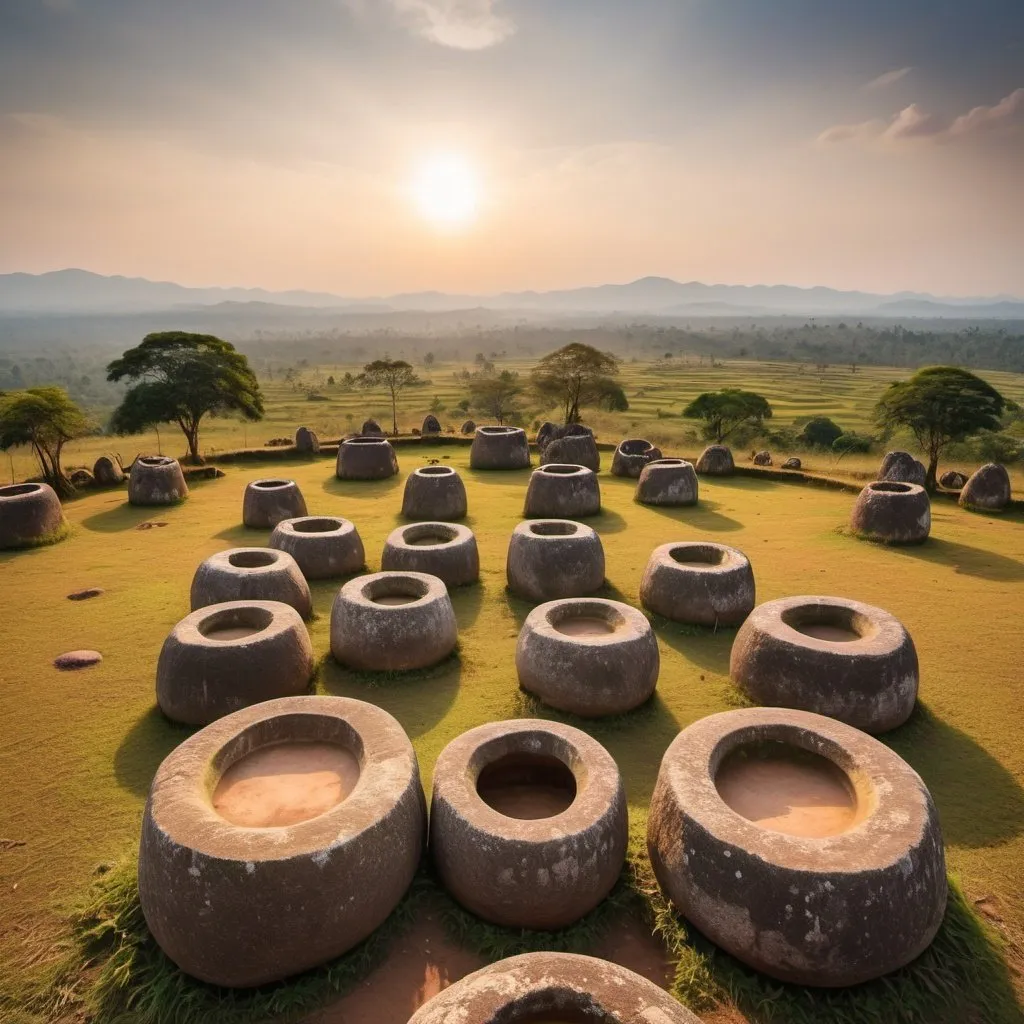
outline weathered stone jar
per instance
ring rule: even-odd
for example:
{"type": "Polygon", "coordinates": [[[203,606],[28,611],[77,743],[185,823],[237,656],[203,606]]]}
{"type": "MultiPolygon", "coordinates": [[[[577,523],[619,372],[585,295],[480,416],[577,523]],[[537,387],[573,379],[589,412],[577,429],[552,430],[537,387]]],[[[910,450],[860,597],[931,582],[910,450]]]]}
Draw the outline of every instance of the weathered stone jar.
{"type": "Polygon", "coordinates": [[[445,466],[426,466],[418,468],[407,478],[404,491],[402,513],[405,518],[417,520],[452,521],[464,518],[467,513],[467,495],[463,479],[453,468],[445,466]]]}
{"type": "Polygon", "coordinates": [[[476,428],[470,452],[470,468],[478,470],[510,470],[526,468],[530,466],[530,456],[528,443],[525,431],[520,428],[508,426],[481,426],[476,428]]]}
{"type": "Polygon", "coordinates": [[[644,439],[627,439],[620,442],[614,453],[611,470],[612,475],[620,477],[639,478],[643,469],[649,464],[662,458],[662,452],[650,442],[644,439]]]}
{"type": "Polygon", "coordinates": [[[583,466],[596,473],[600,470],[601,460],[594,436],[587,430],[581,428],[582,432],[569,434],[554,438],[545,447],[542,454],[541,465],[554,464],[573,464],[583,466]]]}
{"type": "Polygon", "coordinates": [[[381,565],[383,570],[425,573],[440,578],[448,588],[467,585],[478,581],[480,562],[476,538],[471,530],[459,524],[439,522],[427,522],[398,528],[389,535],[384,546],[381,565]]]}
{"type": "Polygon", "coordinates": [[[1009,504],[1011,497],[1011,487],[1009,475],[1005,467],[995,463],[989,463],[978,469],[964,484],[960,494],[959,503],[962,507],[980,511],[1001,511],[1009,504]]]}
{"type": "Polygon", "coordinates": [[[294,440],[294,444],[297,452],[301,454],[318,454],[320,450],[320,443],[317,434],[309,428],[303,426],[297,429],[294,440]]]}
{"type": "Polygon", "coordinates": [[[267,701],[234,713],[201,730],[174,749],[156,771],[144,814],[138,864],[139,898],[149,930],[166,955],[186,973],[208,983],[235,988],[259,986],[291,976],[341,955],[371,934],[398,904],[415,875],[424,846],[425,810],[416,754],[398,721],[372,704],[340,697],[309,696],[267,701]]]}
{"type": "Polygon", "coordinates": [[[594,530],[580,523],[561,519],[547,519],[520,523],[513,532],[508,549],[506,570],[509,589],[518,596],[538,603],[568,597],[580,597],[591,594],[603,585],[605,570],[605,557],[600,538],[594,530]]]}
{"type": "Polygon", "coordinates": [[[599,514],[601,510],[600,488],[596,474],[592,470],[580,465],[543,464],[531,474],[524,505],[524,516],[557,519],[575,519],[599,514]]]}
{"type": "Polygon", "coordinates": [[[693,464],[681,459],[658,459],[645,466],[640,474],[634,498],[640,503],[653,506],[672,507],[689,506],[697,503],[699,494],[699,483],[693,464]]]}
{"type": "Polygon", "coordinates": [[[205,607],[180,620],[165,641],[157,663],[156,701],[167,718],[189,725],[204,725],[242,708],[271,699],[304,694],[314,671],[313,649],[303,620],[291,606],[271,601],[239,601],[205,607]]]}
{"type": "Polygon", "coordinates": [[[254,529],[272,529],[284,520],[307,516],[307,508],[304,498],[295,480],[273,479],[260,479],[251,482],[246,486],[243,498],[243,523],[246,527],[254,529]]]}
{"type": "Polygon", "coordinates": [[[565,927],[594,908],[614,886],[624,863],[628,829],[625,796],[617,766],[606,750],[586,733],[558,723],[527,719],[486,724],[461,735],[444,749],[435,764],[430,823],[430,851],[443,884],[462,905],[486,921],[517,928],[554,929],[565,927]]]}
{"type": "Polygon", "coordinates": [[[429,667],[443,660],[454,650],[458,637],[458,627],[445,583],[433,575],[404,571],[371,574],[348,581],[338,592],[331,612],[330,639],[332,656],[342,665],[358,670],[397,672],[429,667]]]}
{"type": "Polygon", "coordinates": [[[660,546],[653,552],[641,580],[639,596],[644,608],[674,621],[713,627],[738,626],[753,609],[755,602],[755,582],[750,562],[742,552],[725,545],[699,541],[671,543],[660,546]]]}
{"type": "Polygon", "coordinates": [[[306,620],[312,613],[312,600],[308,584],[295,560],[287,552],[266,548],[236,548],[217,553],[204,561],[197,569],[191,585],[191,606],[194,611],[209,605],[235,601],[278,601],[290,605],[306,620]]]}
{"type": "Polygon", "coordinates": [[[125,474],[119,460],[113,456],[105,455],[99,457],[94,464],[93,471],[93,476],[97,485],[103,487],[121,485],[125,480],[125,474]]]}
{"type": "Polygon", "coordinates": [[[528,616],[520,633],[516,651],[516,665],[520,686],[551,707],[589,718],[622,714],[646,702],[654,693],[661,664],[657,640],[644,614],[621,602],[590,598],[553,601],[536,607],[528,616]]]}
{"type": "Polygon", "coordinates": [[[850,523],[854,532],[867,539],[895,545],[922,543],[929,537],[931,518],[930,500],[924,488],[915,484],[886,481],[876,481],[867,485],[860,493],[852,509],[850,523]]]}
{"type": "Polygon", "coordinates": [[[893,615],[882,609],[842,597],[798,596],[768,602],[757,606],[739,629],[731,651],[730,674],[737,687],[756,704],[801,709],[830,717],[867,732],[881,733],[902,725],[912,714],[918,693],[919,673],[917,653],[909,633],[893,615]]]}
{"type": "Polygon", "coordinates": [[[734,459],[731,451],[728,447],[721,445],[711,445],[704,449],[696,464],[696,472],[707,476],[731,476],[735,470],[734,459]]]}
{"type": "Polygon", "coordinates": [[[629,1022],[639,1024],[700,1024],[700,1020],[663,990],[645,978],[611,962],[574,954],[539,952],[504,959],[458,981],[427,1002],[414,1015],[408,1024],[482,1024],[557,1021],[629,1022]]]}
{"type": "Polygon", "coordinates": [[[442,429],[439,421],[436,416],[430,414],[424,418],[421,429],[421,434],[425,436],[435,435],[439,435],[442,429]]]}
{"type": "Polygon", "coordinates": [[[903,451],[892,451],[885,455],[880,466],[878,479],[882,481],[908,483],[923,487],[926,479],[926,470],[923,464],[914,458],[910,453],[903,451]]]}
{"type": "Polygon", "coordinates": [[[388,440],[382,436],[361,436],[344,440],[339,447],[336,465],[336,475],[339,479],[356,480],[375,480],[386,479],[398,473],[398,460],[394,449],[388,440]]]}
{"type": "Polygon", "coordinates": [[[65,521],[61,503],[56,493],[49,485],[40,483],[24,483],[0,487],[0,550],[27,546],[53,538],[64,528],[65,521]]]}
{"type": "Polygon", "coordinates": [[[135,460],[130,469],[128,487],[128,499],[130,504],[141,506],[160,506],[176,504],[184,499],[189,493],[179,462],[173,458],[161,456],[141,456],[135,460]]]}
{"type": "Polygon", "coordinates": [[[867,734],[831,719],[801,711],[746,708],[705,717],[681,732],[664,755],[653,795],[648,822],[648,850],[660,885],[680,913],[716,944],[754,968],[788,983],[829,987],[853,985],[876,978],[911,962],[930,944],[943,919],[947,895],[943,843],[935,806],[921,778],[897,755],[867,734]]]}
{"type": "Polygon", "coordinates": [[[306,580],[335,578],[362,571],[365,567],[365,552],[362,540],[355,525],[348,520],[339,517],[319,516],[307,516],[279,522],[268,540],[269,547],[286,552],[293,557],[306,580]]]}

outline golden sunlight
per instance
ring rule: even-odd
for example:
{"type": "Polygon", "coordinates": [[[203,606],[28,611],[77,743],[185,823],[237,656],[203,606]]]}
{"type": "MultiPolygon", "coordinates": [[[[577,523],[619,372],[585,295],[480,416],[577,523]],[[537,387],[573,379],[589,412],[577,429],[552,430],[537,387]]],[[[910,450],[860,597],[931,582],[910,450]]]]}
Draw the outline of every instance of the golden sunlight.
{"type": "Polygon", "coordinates": [[[415,206],[423,217],[440,227],[455,228],[466,226],[476,218],[479,199],[479,180],[475,170],[467,160],[456,154],[439,154],[430,158],[419,167],[412,182],[411,191],[415,206]]]}

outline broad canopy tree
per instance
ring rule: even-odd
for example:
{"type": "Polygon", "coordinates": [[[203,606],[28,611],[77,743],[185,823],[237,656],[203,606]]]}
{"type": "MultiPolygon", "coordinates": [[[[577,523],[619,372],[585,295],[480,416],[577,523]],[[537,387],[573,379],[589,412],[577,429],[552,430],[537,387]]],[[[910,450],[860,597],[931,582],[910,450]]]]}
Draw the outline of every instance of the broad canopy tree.
{"type": "Polygon", "coordinates": [[[403,390],[423,383],[409,363],[403,360],[393,360],[386,356],[367,364],[355,380],[355,385],[365,388],[383,388],[388,391],[391,399],[393,423],[393,435],[398,435],[397,417],[397,397],[403,390]]]}
{"type": "Polygon", "coordinates": [[[998,430],[1005,403],[1001,394],[984,380],[970,372],[954,366],[935,366],[921,369],[905,381],[894,382],[886,389],[875,408],[876,422],[885,429],[906,428],[912,432],[928,458],[925,486],[934,491],[939,459],[943,450],[951,443],[961,441],[982,430],[998,430]]]}
{"type": "Polygon", "coordinates": [[[30,446],[39,464],[42,477],[62,499],[74,493],[74,488],[64,472],[61,461],[63,448],[66,443],[88,433],[90,429],[89,421],[63,388],[55,386],[43,386],[0,394],[0,450],[5,451],[14,446],[25,445],[30,446]]]}
{"type": "Polygon", "coordinates": [[[581,409],[586,406],[594,406],[621,391],[616,380],[619,370],[619,359],[582,343],[572,343],[543,357],[531,373],[531,383],[538,396],[547,401],[562,406],[564,424],[581,422],[581,409]]]}
{"type": "Polygon", "coordinates": [[[705,424],[704,431],[707,438],[721,443],[742,425],[760,426],[763,421],[772,417],[772,409],[768,401],[761,395],[753,392],[730,388],[715,392],[705,392],[693,400],[683,411],[683,417],[702,419],[705,424]]]}
{"type": "Polygon", "coordinates": [[[135,382],[113,414],[111,427],[119,434],[137,433],[159,423],[176,423],[185,435],[191,462],[200,463],[199,442],[200,423],[205,416],[238,413],[245,419],[255,421],[262,419],[264,408],[259,384],[244,355],[236,351],[233,345],[214,336],[181,332],[163,332],[147,335],[140,345],[127,351],[107,366],[108,381],[115,382],[125,379],[135,382]]]}
{"type": "Polygon", "coordinates": [[[469,382],[470,408],[502,425],[510,417],[519,411],[518,398],[523,391],[523,386],[517,372],[504,370],[499,372],[482,372],[471,376],[469,382]]]}

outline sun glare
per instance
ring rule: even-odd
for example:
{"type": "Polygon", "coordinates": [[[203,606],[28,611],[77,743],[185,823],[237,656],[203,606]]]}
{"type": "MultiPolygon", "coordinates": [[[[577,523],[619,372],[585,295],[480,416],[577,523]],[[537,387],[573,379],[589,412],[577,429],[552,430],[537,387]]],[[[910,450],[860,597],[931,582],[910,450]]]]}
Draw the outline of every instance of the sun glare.
{"type": "Polygon", "coordinates": [[[479,181],[474,169],[463,157],[453,154],[441,154],[430,158],[420,166],[412,182],[412,195],[416,208],[423,217],[438,226],[450,228],[462,227],[472,222],[476,217],[479,200],[479,181]]]}

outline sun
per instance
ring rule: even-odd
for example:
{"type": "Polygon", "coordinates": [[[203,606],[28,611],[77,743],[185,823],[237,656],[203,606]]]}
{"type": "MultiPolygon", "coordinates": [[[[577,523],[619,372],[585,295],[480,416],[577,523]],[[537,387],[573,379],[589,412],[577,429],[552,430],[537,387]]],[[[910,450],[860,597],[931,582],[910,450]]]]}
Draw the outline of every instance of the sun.
{"type": "Polygon", "coordinates": [[[411,190],[413,201],[419,213],[427,220],[440,227],[455,228],[465,227],[476,219],[480,192],[479,180],[474,168],[465,158],[457,154],[437,154],[424,161],[417,170],[412,181],[411,190]]]}

